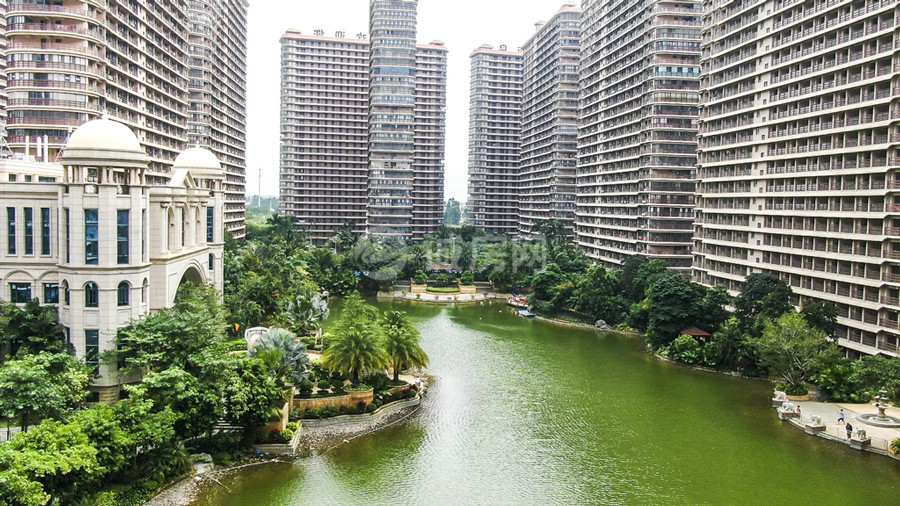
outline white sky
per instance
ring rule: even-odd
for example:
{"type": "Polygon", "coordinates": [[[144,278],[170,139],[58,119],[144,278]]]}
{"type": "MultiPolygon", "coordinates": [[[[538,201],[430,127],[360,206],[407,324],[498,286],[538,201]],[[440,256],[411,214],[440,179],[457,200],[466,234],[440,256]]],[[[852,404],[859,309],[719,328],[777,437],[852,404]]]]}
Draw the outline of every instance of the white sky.
{"type": "MultiPolygon", "coordinates": [[[[368,31],[368,0],[250,0],[248,28],[247,155],[247,194],[258,194],[259,176],[262,170],[262,194],[277,195],[279,168],[280,37],[287,29],[294,28],[311,35],[315,29],[323,29],[329,37],[336,31],[344,31],[349,38],[368,31]]],[[[445,198],[466,199],[468,142],[469,54],[483,43],[491,44],[496,48],[505,43],[513,51],[533,35],[535,22],[548,19],[564,4],[566,0],[418,0],[418,41],[425,44],[433,40],[444,41],[449,50],[446,157],[445,162],[445,198]]]]}

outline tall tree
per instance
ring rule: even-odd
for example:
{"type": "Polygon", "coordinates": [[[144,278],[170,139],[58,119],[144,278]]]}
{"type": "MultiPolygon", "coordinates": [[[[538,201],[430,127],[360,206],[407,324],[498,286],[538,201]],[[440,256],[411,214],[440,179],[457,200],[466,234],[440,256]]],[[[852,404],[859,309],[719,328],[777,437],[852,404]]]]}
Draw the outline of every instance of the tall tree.
{"type": "MultiPolygon", "coordinates": [[[[68,349],[62,327],[58,321],[57,309],[52,306],[41,306],[38,299],[31,299],[22,308],[12,303],[5,303],[0,306],[0,353],[5,345],[8,345],[12,356],[18,353],[28,353],[32,354],[41,352],[60,353],[68,349]]],[[[5,358],[0,354],[0,363],[5,358]]]]}
{"type": "Polygon", "coordinates": [[[611,271],[600,265],[596,265],[589,268],[577,283],[573,296],[573,301],[577,310],[591,316],[594,320],[601,319],[610,324],[623,322],[627,315],[627,301],[621,296],[621,287],[615,272],[611,271]]]}
{"type": "Polygon", "coordinates": [[[456,199],[450,198],[446,203],[443,221],[445,225],[459,225],[461,216],[460,203],[456,199]]]}
{"type": "Polygon", "coordinates": [[[410,368],[423,367],[427,366],[428,356],[420,346],[420,335],[418,330],[406,317],[404,313],[397,311],[388,311],[383,316],[381,322],[384,333],[384,346],[392,367],[394,381],[398,381],[400,371],[410,368]]]}
{"type": "Polygon", "coordinates": [[[743,329],[756,336],[760,335],[767,320],[773,320],[792,309],[790,298],[793,292],[787,284],[775,275],[770,273],[754,273],[747,276],[743,285],[741,294],[734,300],[735,312],[741,322],[743,329]]]}
{"type": "Polygon", "coordinates": [[[91,376],[87,366],[68,354],[39,353],[35,355],[28,355],[20,359],[9,361],[0,367],[0,414],[14,414],[20,418],[23,430],[27,430],[34,418],[61,417],[84,401],[88,393],[87,389],[91,376]]]}
{"type": "Polygon", "coordinates": [[[237,358],[229,362],[229,379],[223,387],[224,409],[224,416],[227,421],[242,426],[246,430],[264,425],[270,418],[274,410],[280,408],[292,390],[283,388],[283,383],[271,373],[273,369],[257,356],[249,358],[237,358]]]}
{"type": "Polygon", "coordinates": [[[658,276],[650,287],[649,292],[649,317],[647,329],[649,342],[655,348],[667,345],[680,335],[680,331],[691,325],[695,325],[698,315],[698,305],[694,288],[691,282],[677,273],[670,271],[658,276]]]}
{"type": "Polygon", "coordinates": [[[822,331],[831,338],[833,338],[838,327],[837,316],[837,309],[833,302],[819,301],[808,301],[802,305],[801,313],[809,325],[822,331]]]}
{"type": "Polygon", "coordinates": [[[829,344],[827,336],[820,330],[809,326],[800,314],[790,311],[773,321],[766,321],[761,337],[755,342],[763,366],[767,367],[772,375],[791,385],[798,385],[807,379],[829,344]]]}

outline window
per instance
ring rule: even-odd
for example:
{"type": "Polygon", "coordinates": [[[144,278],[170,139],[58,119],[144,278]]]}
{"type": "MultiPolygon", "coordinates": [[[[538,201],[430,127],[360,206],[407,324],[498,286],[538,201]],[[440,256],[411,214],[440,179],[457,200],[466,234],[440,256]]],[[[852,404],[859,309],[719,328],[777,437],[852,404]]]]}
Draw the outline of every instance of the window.
{"type": "Polygon", "coordinates": [[[8,254],[12,255],[16,255],[16,209],[13,207],[7,207],[8,229],[8,254]]]}
{"type": "Polygon", "coordinates": [[[97,285],[93,282],[88,282],[84,287],[84,291],[85,307],[95,308],[99,306],[99,290],[97,285]]]}
{"type": "Polygon", "coordinates": [[[209,270],[213,270],[215,265],[215,258],[213,254],[209,254],[208,261],[208,268],[209,270]]]}
{"type": "Polygon", "coordinates": [[[117,264],[129,264],[129,210],[117,210],[117,264]]]}
{"type": "Polygon", "coordinates": [[[33,208],[24,208],[24,239],[25,243],[24,248],[25,255],[34,255],[33,220],[33,208]]]}
{"type": "Polygon", "coordinates": [[[59,303],[59,285],[56,283],[43,283],[44,299],[44,304],[55,304],[59,303]]]}
{"type": "Polygon", "coordinates": [[[64,208],[64,213],[65,240],[65,259],[66,263],[71,263],[70,246],[70,213],[68,208],[64,208]]]}
{"type": "Polygon", "coordinates": [[[32,288],[30,283],[10,283],[10,289],[11,293],[10,300],[15,303],[25,303],[31,300],[31,290],[32,288]]]}
{"type": "Polygon", "coordinates": [[[98,209],[84,209],[85,223],[85,263],[88,265],[98,265],[99,261],[98,213],[98,209]]]}
{"type": "Polygon", "coordinates": [[[207,207],[206,227],[207,239],[207,243],[214,243],[214,207],[207,207]]]}
{"type": "Polygon", "coordinates": [[[41,255],[50,255],[51,241],[51,223],[50,225],[51,215],[50,208],[41,208],[41,255]]]}
{"type": "Polygon", "coordinates": [[[182,216],[181,239],[181,245],[183,248],[186,244],[186,237],[188,225],[188,219],[187,215],[188,211],[187,208],[183,208],[181,212],[182,216]]]}
{"type": "Polygon", "coordinates": [[[141,302],[143,303],[147,303],[148,299],[149,291],[149,283],[146,277],[143,281],[142,285],[141,296],[141,302]]]}
{"type": "Polygon", "coordinates": [[[130,291],[131,287],[129,283],[124,281],[119,284],[117,290],[117,302],[118,306],[128,306],[130,302],[130,291]]]}
{"type": "Polygon", "coordinates": [[[70,290],[67,281],[63,280],[62,284],[63,298],[63,304],[67,307],[70,303],[70,290]]]}
{"type": "Polygon", "coordinates": [[[87,365],[95,367],[99,365],[99,330],[95,329],[85,329],[85,349],[84,358],[87,365]]]}

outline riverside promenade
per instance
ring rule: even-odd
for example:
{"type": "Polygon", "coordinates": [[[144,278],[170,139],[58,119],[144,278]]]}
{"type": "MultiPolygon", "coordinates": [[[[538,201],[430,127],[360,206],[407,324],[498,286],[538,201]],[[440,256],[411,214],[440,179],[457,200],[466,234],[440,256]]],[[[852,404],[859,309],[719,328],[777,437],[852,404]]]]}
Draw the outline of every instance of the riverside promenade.
{"type": "MultiPolygon", "coordinates": [[[[900,459],[900,457],[889,453],[888,449],[892,441],[900,437],[900,429],[878,427],[866,424],[857,420],[857,414],[876,414],[877,410],[872,403],[864,404],[838,403],[828,403],[809,401],[789,401],[800,407],[801,416],[790,419],[790,423],[794,424],[802,430],[805,424],[811,423],[813,415],[820,417],[825,429],[816,435],[844,444],[851,445],[846,432],[846,424],[849,423],[853,429],[853,436],[857,437],[857,431],[862,429],[871,440],[866,450],[900,459]],[[843,409],[845,422],[838,422],[839,412],[843,409]]],[[[900,418],[900,408],[891,407],[886,410],[887,415],[900,418]]]]}

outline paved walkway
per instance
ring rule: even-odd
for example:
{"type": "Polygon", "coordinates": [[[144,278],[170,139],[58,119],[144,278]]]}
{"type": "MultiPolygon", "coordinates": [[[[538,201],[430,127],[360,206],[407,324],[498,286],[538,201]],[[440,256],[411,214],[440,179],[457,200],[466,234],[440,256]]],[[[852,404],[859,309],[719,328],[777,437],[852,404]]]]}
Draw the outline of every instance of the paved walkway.
{"type": "MultiPolygon", "coordinates": [[[[826,427],[825,433],[833,438],[848,443],[846,432],[845,422],[838,422],[839,410],[843,408],[845,415],[845,421],[851,425],[854,431],[861,429],[865,430],[867,435],[871,438],[871,446],[885,452],[893,439],[900,438],[900,429],[884,428],[866,424],[857,420],[856,416],[860,414],[877,413],[877,409],[871,404],[829,403],[806,401],[790,401],[801,408],[801,420],[795,418],[790,421],[801,427],[806,423],[810,422],[813,415],[819,416],[826,427]]],[[[885,412],[890,416],[900,418],[900,408],[890,407],[885,412]]]]}

